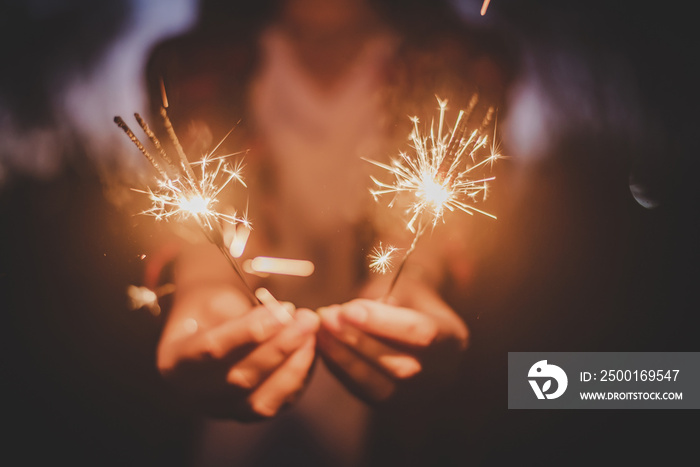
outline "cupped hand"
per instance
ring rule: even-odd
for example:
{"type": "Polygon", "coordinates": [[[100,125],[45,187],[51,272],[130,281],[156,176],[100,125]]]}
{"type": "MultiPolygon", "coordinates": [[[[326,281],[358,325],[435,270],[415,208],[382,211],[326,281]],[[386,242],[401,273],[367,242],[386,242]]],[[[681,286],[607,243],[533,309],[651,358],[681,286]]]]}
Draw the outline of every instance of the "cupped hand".
{"type": "Polygon", "coordinates": [[[324,359],[331,370],[355,394],[370,402],[398,401],[427,394],[447,383],[454,374],[461,356],[466,348],[468,335],[467,327],[454,311],[431,290],[418,283],[399,299],[403,306],[378,300],[356,299],[349,302],[320,309],[321,329],[318,335],[318,345],[324,359]]]}
{"type": "Polygon", "coordinates": [[[295,309],[290,303],[284,306],[294,318],[283,324],[270,310],[262,306],[252,307],[243,294],[233,286],[221,284],[193,287],[177,296],[158,347],[157,362],[160,372],[199,409],[212,416],[249,420],[272,417],[297,397],[305,385],[315,357],[316,334],[319,328],[319,317],[308,309],[295,309]]]}

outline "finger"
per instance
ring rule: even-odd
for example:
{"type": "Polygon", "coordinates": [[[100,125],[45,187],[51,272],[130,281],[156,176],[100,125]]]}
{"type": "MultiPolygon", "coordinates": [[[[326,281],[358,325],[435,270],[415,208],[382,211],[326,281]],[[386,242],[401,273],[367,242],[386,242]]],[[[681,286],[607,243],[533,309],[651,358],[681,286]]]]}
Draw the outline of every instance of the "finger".
{"type": "Polygon", "coordinates": [[[323,329],[317,336],[319,349],[323,352],[324,360],[331,371],[353,392],[359,396],[374,401],[382,401],[388,399],[394,393],[396,386],[392,379],[370,364],[359,357],[341,342],[323,329]]]}
{"type": "Polygon", "coordinates": [[[161,346],[163,351],[159,353],[158,365],[162,372],[166,373],[174,369],[180,360],[191,361],[220,361],[236,350],[251,344],[261,344],[273,336],[284,326],[265,307],[256,307],[241,317],[233,319],[211,329],[197,332],[177,342],[171,342],[161,346]],[[165,351],[166,347],[170,351],[165,351]]]}
{"type": "Polygon", "coordinates": [[[340,308],[328,308],[320,311],[322,325],[327,330],[337,339],[374,365],[379,367],[393,377],[399,379],[406,379],[414,376],[421,371],[422,367],[419,361],[413,356],[398,350],[386,344],[363,332],[352,325],[338,319],[340,308]]]}
{"type": "Polygon", "coordinates": [[[287,313],[293,317],[296,311],[296,307],[292,302],[286,301],[279,302],[283,307],[287,313]]]}
{"type": "Polygon", "coordinates": [[[375,301],[364,299],[356,299],[341,305],[340,318],[361,330],[376,336],[392,340],[402,344],[421,347],[428,347],[436,338],[438,334],[438,326],[430,316],[412,309],[399,307],[375,301]]]}
{"type": "Polygon", "coordinates": [[[277,368],[301,346],[307,341],[309,336],[315,334],[319,326],[319,319],[317,315],[309,310],[299,309],[291,323],[281,331],[277,335],[254,350],[231,368],[227,376],[227,383],[246,389],[252,389],[258,386],[277,368]]]}
{"type": "Polygon", "coordinates": [[[315,356],[315,336],[306,336],[306,342],[299,348],[272,374],[254,391],[248,399],[249,404],[253,412],[262,417],[270,417],[275,415],[285,404],[293,399],[303,388],[315,356]]]}

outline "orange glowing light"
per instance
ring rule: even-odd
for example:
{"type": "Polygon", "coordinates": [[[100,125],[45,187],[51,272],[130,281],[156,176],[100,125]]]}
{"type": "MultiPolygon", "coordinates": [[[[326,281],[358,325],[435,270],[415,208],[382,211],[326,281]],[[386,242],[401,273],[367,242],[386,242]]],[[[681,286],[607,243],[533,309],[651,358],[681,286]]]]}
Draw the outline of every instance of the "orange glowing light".
{"type": "Polygon", "coordinates": [[[292,320],[292,316],[282,304],[265,288],[259,288],[255,290],[255,295],[262,304],[266,308],[282,323],[286,324],[292,320]]]}
{"type": "Polygon", "coordinates": [[[310,276],[314,271],[314,265],[311,261],[303,260],[281,258],[269,257],[264,257],[260,256],[255,258],[251,261],[251,269],[257,273],[270,274],[276,274],[297,276],[304,277],[310,276]]]}

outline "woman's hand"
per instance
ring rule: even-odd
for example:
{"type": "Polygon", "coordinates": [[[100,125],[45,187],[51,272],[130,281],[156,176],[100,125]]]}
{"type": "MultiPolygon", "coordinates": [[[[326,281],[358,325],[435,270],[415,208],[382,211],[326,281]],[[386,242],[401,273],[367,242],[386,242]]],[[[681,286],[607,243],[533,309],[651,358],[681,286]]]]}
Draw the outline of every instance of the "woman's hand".
{"type": "Polygon", "coordinates": [[[356,299],[349,302],[320,309],[321,327],[318,337],[318,344],[322,354],[330,369],[357,395],[370,402],[397,400],[423,394],[431,389],[440,387],[451,378],[467,345],[468,332],[465,324],[456,314],[436,293],[419,283],[402,288],[406,292],[397,299],[403,306],[367,299],[356,299]]]}
{"type": "Polygon", "coordinates": [[[314,360],[316,333],[320,327],[317,314],[305,309],[294,310],[290,303],[284,306],[294,317],[289,323],[283,324],[264,306],[252,307],[241,291],[227,284],[193,286],[177,296],[159,344],[157,362],[160,372],[196,406],[212,416],[249,420],[275,416],[286,404],[293,401],[303,388],[314,360]]]}

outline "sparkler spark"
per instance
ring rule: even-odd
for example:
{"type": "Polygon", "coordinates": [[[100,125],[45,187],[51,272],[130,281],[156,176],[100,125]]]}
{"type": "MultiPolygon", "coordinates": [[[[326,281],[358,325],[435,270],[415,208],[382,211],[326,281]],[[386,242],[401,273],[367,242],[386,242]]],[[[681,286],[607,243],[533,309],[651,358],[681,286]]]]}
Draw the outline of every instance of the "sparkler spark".
{"type": "Polygon", "coordinates": [[[390,207],[396,203],[399,195],[405,193],[414,196],[407,211],[412,214],[407,224],[407,228],[414,233],[421,229],[415,225],[422,223],[424,213],[430,213],[433,227],[443,219],[445,212],[458,210],[471,215],[478,213],[494,218],[495,216],[475,207],[479,194],[483,198],[486,193],[488,183],[496,177],[474,177],[474,172],[501,157],[493,145],[487,157],[480,159],[487,149],[488,136],[484,134],[485,127],[490,123],[493,113],[492,107],[487,113],[479,128],[471,130],[465,125],[479,98],[475,95],[472,99],[467,110],[460,110],[457,120],[451,132],[444,132],[444,118],[448,101],[438,99],[440,112],[436,135],[434,119],[426,136],[420,133],[418,117],[412,117],[413,127],[410,137],[412,153],[402,152],[389,164],[368,160],[373,164],[384,169],[394,176],[394,183],[387,183],[371,177],[377,188],[369,190],[376,200],[384,194],[394,194],[390,207]]]}
{"type": "Polygon", "coordinates": [[[393,176],[393,182],[387,182],[371,177],[376,187],[369,190],[377,202],[382,195],[393,195],[390,207],[408,198],[406,227],[415,235],[411,246],[404,256],[387,295],[391,292],[405,262],[415,248],[417,242],[430,224],[434,228],[439,222],[443,222],[446,212],[460,211],[472,215],[476,213],[495,219],[494,215],[477,208],[473,204],[486,198],[488,185],[496,177],[483,175],[482,171],[502,157],[495,142],[489,147],[485,131],[493,119],[494,109],[490,108],[478,127],[470,128],[468,124],[478,100],[478,95],[474,94],[465,110],[460,110],[452,130],[445,131],[445,114],[448,101],[437,98],[439,109],[438,122],[432,121],[428,132],[424,135],[420,130],[418,117],[412,117],[413,128],[409,138],[412,151],[402,152],[388,164],[370,160],[367,161],[383,169],[393,176]]]}
{"type": "Polygon", "coordinates": [[[370,261],[369,267],[374,273],[385,274],[391,271],[393,255],[398,249],[392,246],[383,246],[380,242],[379,246],[373,249],[369,256],[370,261]]]}
{"type": "Polygon", "coordinates": [[[141,214],[153,215],[157,220],[168,220],[173,217],[183,220],[194,218],[198,224],[209,230],[216,230],[216,225],[223,222],[233,225],[240,224],[250,227],[250,223],[246,215],[228,214],[217,210],[218,196],[225,187],[235,181],[245,186],[241,174],[243,165],[239,162],[234,168],[224,162],[224,158],[235,154],[213,158],[210,153],[199,161],[191,165],[201,165],[201,177],[192,179],[181,174],[176,175],[172,178],[162,178],[158,180],[156,189],[140,190],[135,191],[148,194],[152,202],[152,207],[141,214]],[[210,164],[214,166],[213,170],[209,169],[210,164]]]}

